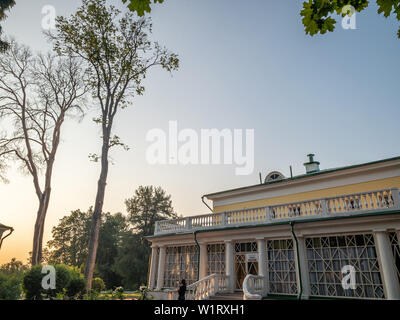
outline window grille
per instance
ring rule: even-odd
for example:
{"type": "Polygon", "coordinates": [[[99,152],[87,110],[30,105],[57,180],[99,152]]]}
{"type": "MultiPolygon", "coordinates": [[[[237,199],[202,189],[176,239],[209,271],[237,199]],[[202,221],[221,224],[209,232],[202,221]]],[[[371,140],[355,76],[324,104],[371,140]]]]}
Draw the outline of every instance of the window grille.
{"type": "Polygon", "coordinates": [[[297,295],[297,284],[295,260],[293,243],[293,239],[287,239],[283,240],[267,240],[267,269],[269,288],[269,294],[274,294],[297,295]]]}
{"type": "Polygon", "coordinates": [[[306,247],[308,267],[312,297],[313,296],[346,297],[365,298],[375,298],[380,299],[384,298],[384,293],[374,241],[373,234],[358,234],[356,235],[342,235],[326,237],[320,237],[306,238],[306,247]],[[341,271],[345,265],[350,265],[355,268],[356,289],[344,289],[342,285],[342,279],[347,273],[343,275],[341,271]]]}
{"type": "Polygon", "coordinates": [[[235,253],[246,253],[257,252],[257,242],[245,242],[241,243],[235,243],[235,253]]]}
{"type": "Polygon", "coordinates": [[[188,285],[197,281],[198,267],[198,248],[194,245],[188,246],[182,246],[166,247],[166,258],[164,280],[164,287],[175,288],[179,286],[179,282],[183,279],[185,279],[187,284],[188,285]]]}
{"type": "Polygon", "coordinates": [[[207,244],[208,264],[208,275],[213,274],[225,274],[225,244],[209,244],[208,246],[207,244]]]}
{"type": "Polygon", "coordinates": [[[400,281],[400,244],[399,239],[396,233],[397,232],[390,232],[389,235],[390,242],[391,244],[394,261],[396,268],[399,281],[400,281]]]}

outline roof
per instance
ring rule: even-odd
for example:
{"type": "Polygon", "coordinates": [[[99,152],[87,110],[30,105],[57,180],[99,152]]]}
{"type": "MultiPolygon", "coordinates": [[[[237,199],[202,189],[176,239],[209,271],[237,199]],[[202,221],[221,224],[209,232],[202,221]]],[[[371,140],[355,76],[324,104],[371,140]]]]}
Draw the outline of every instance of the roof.
{"type": "Polygon", "coordinates": [[[300,179],[313,176],[317,176],[330,173],[337,171],[346,170],[366,166],[381,163],[387,162],[395,160],[400,160],[400,156],[389,158],[380,160],[359,164],[340,167],[321,170],[319,171],[306,174],[298,175],[293,177],[289,177],[284,179],[251,185],[243,187],[225,190],[223,191],[212,193],[204,195],[203,197],[210,197],[223,194],[228,192],[244,190],[260,186],[282,183],[300,179]]]}

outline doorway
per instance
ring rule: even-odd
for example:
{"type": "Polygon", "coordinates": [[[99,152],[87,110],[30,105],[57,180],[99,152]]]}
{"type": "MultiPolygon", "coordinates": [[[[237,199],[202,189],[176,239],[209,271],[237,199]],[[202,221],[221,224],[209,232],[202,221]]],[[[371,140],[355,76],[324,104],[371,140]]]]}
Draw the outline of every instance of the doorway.
{"type": "Polygon", "coordinates": [[[248,274],[258,275],[258,262],[257,243],[253,242],[247,243],[237,243],[235,246],[235,290],[242,290],[243,286],[243,281],[248,274]]]}

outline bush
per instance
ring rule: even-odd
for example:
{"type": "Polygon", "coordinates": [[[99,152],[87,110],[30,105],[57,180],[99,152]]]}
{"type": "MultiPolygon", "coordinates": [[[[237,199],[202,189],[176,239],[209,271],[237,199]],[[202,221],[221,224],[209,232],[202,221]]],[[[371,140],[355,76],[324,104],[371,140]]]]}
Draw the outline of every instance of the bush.
{"type": "Polygon", "coordinates": [[[92,290],[99,293],[105,289],[105,285],[104,281],[100,278],[97,277],[92,280],[92,290]]]}
{"type": "Polygon", "coordinates": [[[61,264],[55,265],[56,276],[55,283],[55,289],[51,289],[45,290],[42,286],[42,280],[45,274],[42,274],[42,266],[38,265],[31,268],[24,276],[23,283],[25,294],[27,299],[32,299],[39,300],[44,297],[52,299],[52,298],[63,299],[65,296],[70,297],[75,297],[79,295],[82,295],[86,284],[82,274],[77,269],[61,264]]]}
{"type": "Polygon", "coordinates": [[[124,298],[124,288],[121,286],[116,288],[115,289],[113,293],[113,297],[114,296],[118,299],[123,300],[124,298]]]}
{"type": "Polygon", "coordinates": [[[86,288],[86,282],[83,276],[78,269],[70,267],[70,275],[71,279],[69,284],[67,288],[67,295],[74,298],[78,296],[81,297],[83,294],[86,288]]]}
{"type": "Polygon", "coordinates": [[[26,272],[23,278],[23,286],[26,298],[32,300],[41,300],[42,298],[42,294],[44,291],[41,284],[43,276],[41,272],[42,268],[42,266],[38,265],[37,266],[33,266],[30,270],[26,272]]]}
{"type": "Polygon", "coordinates": [[[15,276],[8,276],[0,271],[0,300],[16,300],[20,298],[22,291],[21,286],[21,282],[19,278],[15,276]]]}

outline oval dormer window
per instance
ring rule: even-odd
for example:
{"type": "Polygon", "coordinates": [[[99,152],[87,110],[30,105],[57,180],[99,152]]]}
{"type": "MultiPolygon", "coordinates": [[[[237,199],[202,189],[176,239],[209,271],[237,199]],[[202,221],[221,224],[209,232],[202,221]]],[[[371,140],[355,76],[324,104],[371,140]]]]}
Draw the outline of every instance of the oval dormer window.
{"type": "Polygon", "coordinates": [[[265,183],[273,181],[276,181],[281,180],[285,178],[283,174],[277,171],[272,171],[274,172],[271,172],[267,175],[265,179],[265,183]]]}

